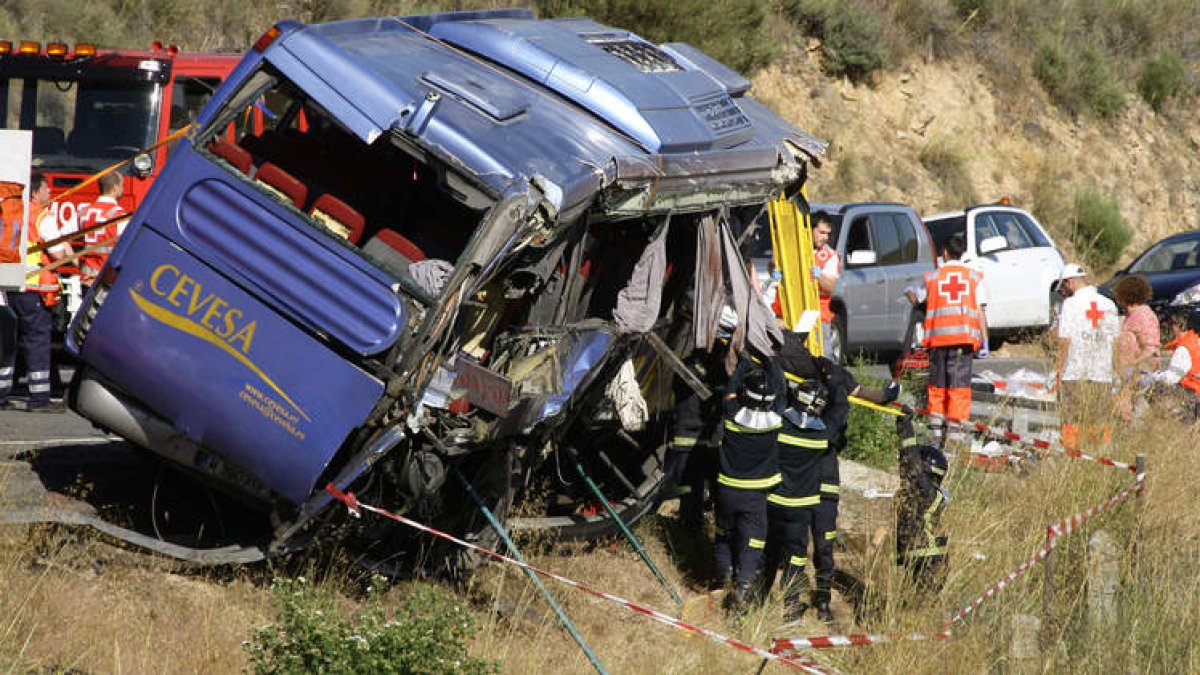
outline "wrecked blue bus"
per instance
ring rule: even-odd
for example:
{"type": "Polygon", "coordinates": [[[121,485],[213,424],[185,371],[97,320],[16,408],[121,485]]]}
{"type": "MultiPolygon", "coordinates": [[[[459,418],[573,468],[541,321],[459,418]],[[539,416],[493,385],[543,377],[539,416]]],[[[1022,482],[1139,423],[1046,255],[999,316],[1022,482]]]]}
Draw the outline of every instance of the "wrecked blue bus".
{"type": "MultiPolygon", "coordinates": [[[[317,25],[283,21],[262,36],[218,91],[140,206],[69,329],[68,348],[81,360],[68,397],[72,409],[208,486],[197,510],[235,501],[261,515],[262,531],[238,542],[214,540],[216,528],[162,551],[209,562],[250,559],[296,549],[345,519],[343,509],[331,509],[327,483],[463,536],[487,540],[489,530],[456,477],[463,476],[512,527],[550,527],[583,535],[606,526],[568,469],[565,451],[576,455],[629,520],[648,510],[657,500],[674,387],[705,387],[690,377],[679,356],[713,346],[722,330],[735,345],[764,344],[774,327],[748,277],[738,244],[749,228],[761,226],[768,201],[781,198],[802,206],[802,183],[825,146],[749,97],[748,80],[687,44],[653,44],[632,33],[582,18],[539,20],[523,9],[353,20],[317,25]],[[734,325],[718,325],[723,306],[733,309],[734,325]]],[[[464,556],[415,545],[415,535],[367,523],[362,555],[390,561],[421,554],[426,564],[462,565],[464,556]]]]}

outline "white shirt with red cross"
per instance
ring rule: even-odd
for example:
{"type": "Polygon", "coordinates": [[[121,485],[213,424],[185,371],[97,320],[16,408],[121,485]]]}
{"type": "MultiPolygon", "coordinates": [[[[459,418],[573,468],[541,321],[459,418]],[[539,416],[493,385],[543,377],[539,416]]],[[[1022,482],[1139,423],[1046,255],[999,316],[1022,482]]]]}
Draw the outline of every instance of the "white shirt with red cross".
{"type": "Polygon", "coordinates": [[[1076,291],[1071,297],[1064,299],[1059,319],[1058,337],[1070,340],[1062,373],[1062,381],[1084,381],[1111,382],[1113,377],[1113,346],[1121,328],[1117,308],[1111,300],[1100,294],[1094,286],[1087,286],[1076,291]]]}

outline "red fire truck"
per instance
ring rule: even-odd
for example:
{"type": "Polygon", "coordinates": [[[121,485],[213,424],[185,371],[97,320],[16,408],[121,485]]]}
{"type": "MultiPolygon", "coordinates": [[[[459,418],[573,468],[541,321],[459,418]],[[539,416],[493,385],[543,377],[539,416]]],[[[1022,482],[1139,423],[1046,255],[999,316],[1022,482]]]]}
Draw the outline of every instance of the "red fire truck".
{"type": "MultiPolygon", "coordinates": [[[[141,201],[166,159],[168,148],[137,154],[194,120],[203,106],[241,58],[240,54],[184,53],[156,42],[148,51],[101,50],[90,44],[77,44],[0,41],[0,128],[32,130],[34,170],[47,174],[54,196],[78,184],[93,173],[133,156],[133,161],[124,168],[125,182],[122,203],[130,212],[141,201]]],[[[55,214],[62,232],[74,231],[84,207],[97,197],[97,188],[90,186],[55,204],[55,214]]]]}

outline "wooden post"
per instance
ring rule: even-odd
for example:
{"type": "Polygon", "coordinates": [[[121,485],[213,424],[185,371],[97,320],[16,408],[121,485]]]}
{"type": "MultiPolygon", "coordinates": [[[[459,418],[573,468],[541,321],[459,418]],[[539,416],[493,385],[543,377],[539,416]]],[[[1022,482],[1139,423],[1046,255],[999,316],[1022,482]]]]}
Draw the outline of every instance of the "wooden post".
{"type": "Polygon", "coordinates": [[[1041,620],[1035,616],[1024,614],[1014,614],[1010,619],[1011,637],[1010,641],[1009,656],[1012,666],[1012,672],[1021,673],[1035,673],[1040,671],[1041,667],[1040,635],[1041,629],[1041,620]]]}
{"type": "Polygon", "coordinates": [[[1118,548],[1111,535],[1101,530],[1097,530],[1090,539],[1088,546],[1087,590],[1088,613],[1092,630],[1102,630],[1115,624],[1117,615],[1116,594],[1119,582],[1119,573],[1120,561],[1118,548]]]}

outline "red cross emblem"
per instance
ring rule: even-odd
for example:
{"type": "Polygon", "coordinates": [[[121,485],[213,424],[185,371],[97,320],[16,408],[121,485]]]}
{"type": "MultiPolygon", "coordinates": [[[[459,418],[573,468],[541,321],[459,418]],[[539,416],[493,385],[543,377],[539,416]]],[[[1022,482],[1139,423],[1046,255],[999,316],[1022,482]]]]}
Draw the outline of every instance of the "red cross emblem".
{"type": "Polygon", "coordinates": [[[951,304],[959,304],[963,296],[969,288],[958,272],[951,272],[942,280],[938,284],[938,293],[951,304]]]}
{"type": "Polygon", "coordinates": [[[1090,308],[1085,314],[1086,318],[1090,320],[1093,330],[1095,330],[1099,327],[1099,323],[1105,316],[1105,311],[1099,309],[1096,301],[1092,301],[1090,304],[1090,308]]]}

